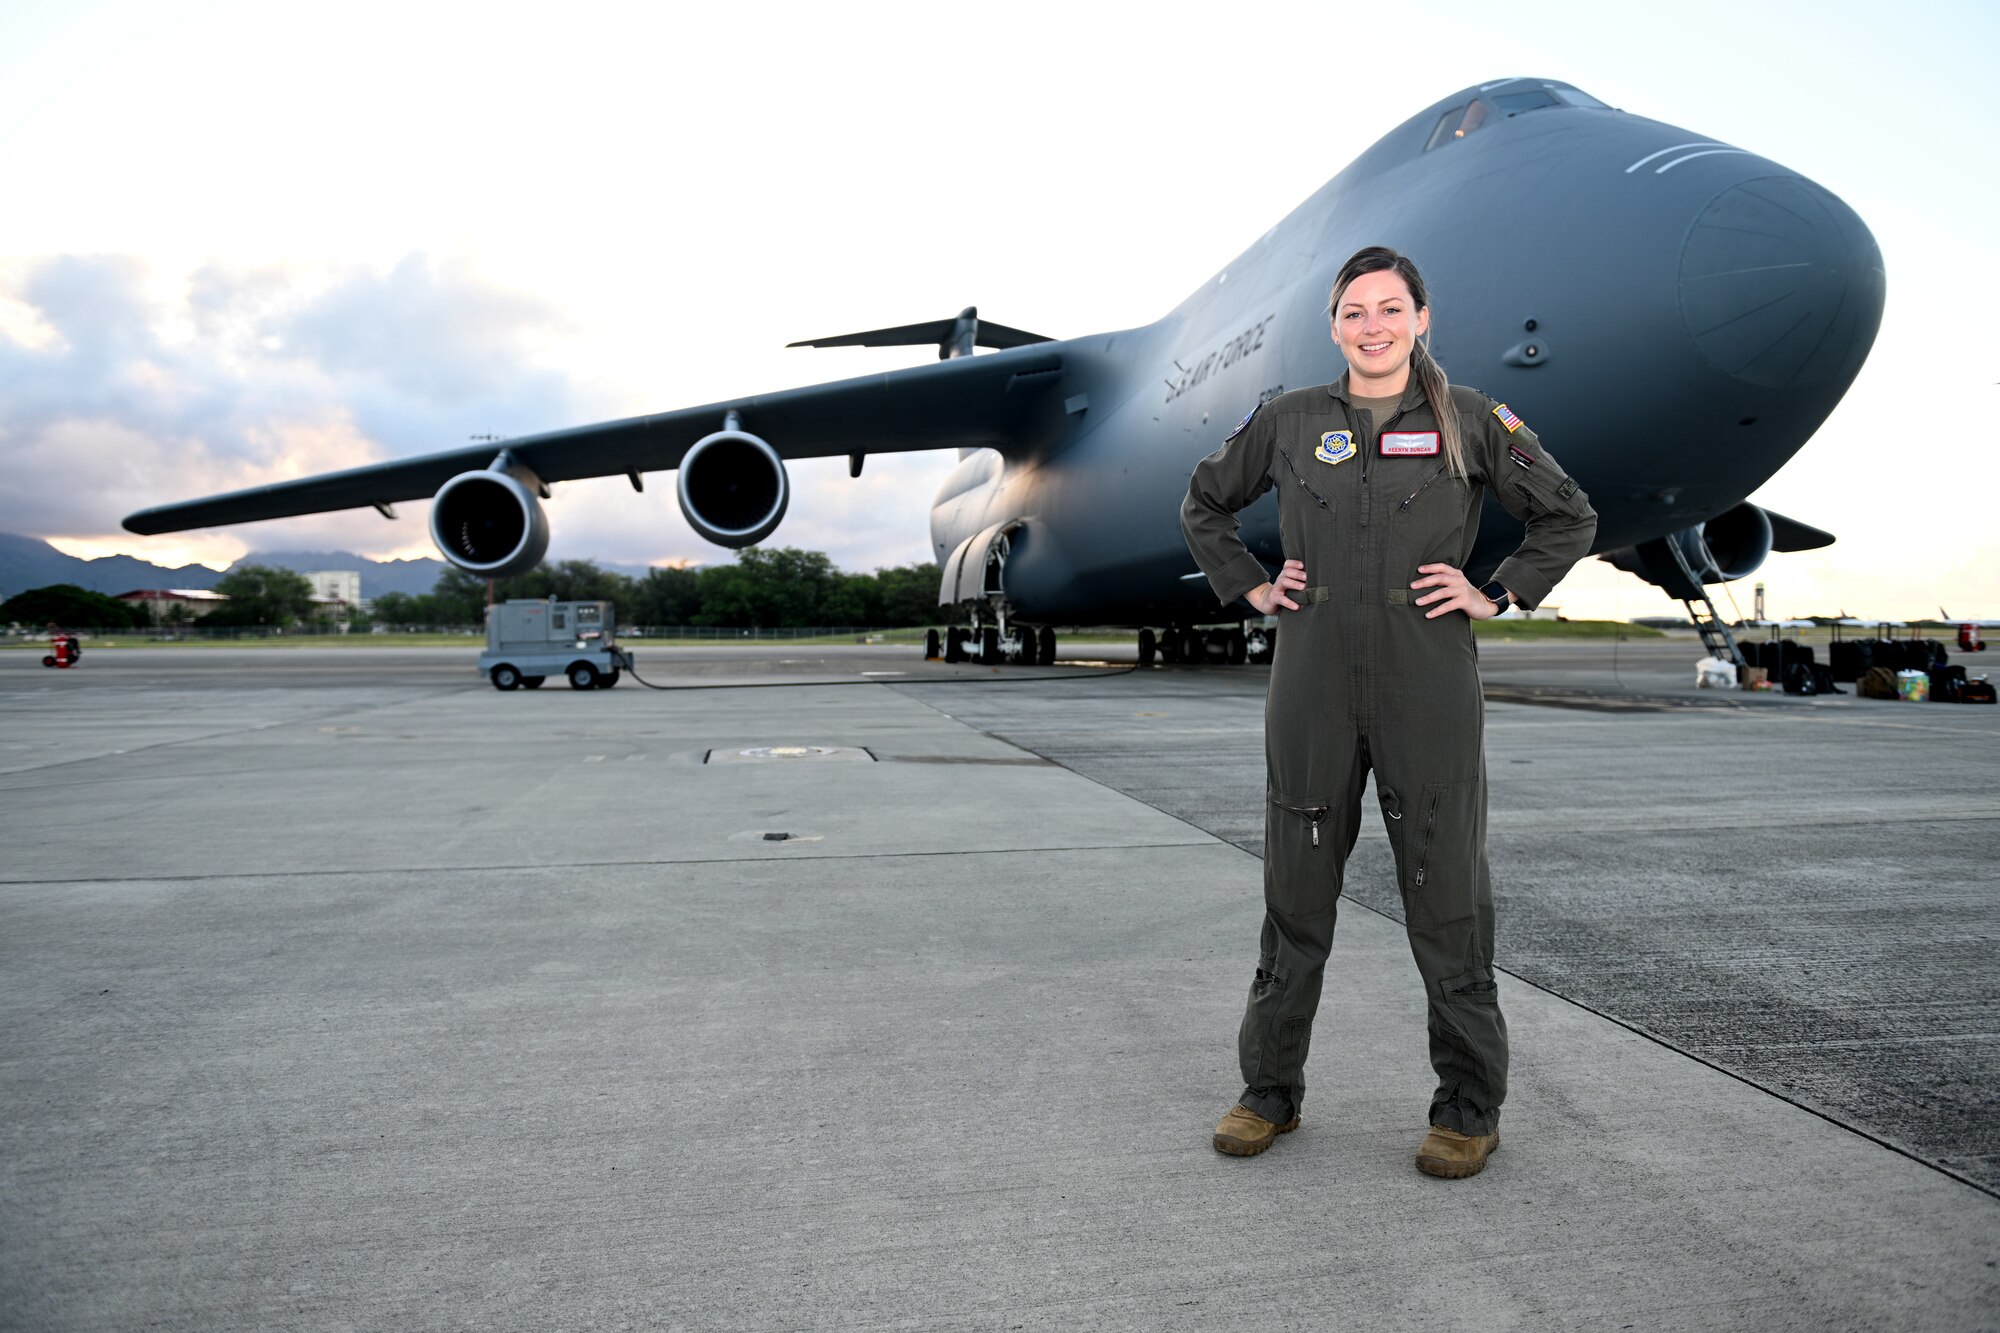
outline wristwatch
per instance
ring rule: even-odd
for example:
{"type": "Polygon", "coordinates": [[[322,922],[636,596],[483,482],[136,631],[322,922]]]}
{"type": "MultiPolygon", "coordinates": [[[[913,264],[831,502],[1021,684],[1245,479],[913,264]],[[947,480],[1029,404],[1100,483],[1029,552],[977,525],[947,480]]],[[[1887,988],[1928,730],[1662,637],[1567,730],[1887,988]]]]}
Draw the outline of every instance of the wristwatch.
{"type": "Polygon", "coordinates": [[[1511,605],[1509,590],[1496,579],[1480,588],[1481,594],[1500,608],[1498,613],[1504,614],[1511,605]]]}

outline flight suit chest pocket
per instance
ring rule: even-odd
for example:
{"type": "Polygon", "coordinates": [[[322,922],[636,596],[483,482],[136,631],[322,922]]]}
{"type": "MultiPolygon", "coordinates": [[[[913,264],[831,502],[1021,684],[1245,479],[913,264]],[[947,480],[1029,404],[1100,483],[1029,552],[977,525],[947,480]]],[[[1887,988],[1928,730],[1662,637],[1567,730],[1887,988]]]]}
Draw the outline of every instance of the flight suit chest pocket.
{"type": "Polygon", "coordinates": [[[1470,918],[1479,913],[1482,897],[1491,894],[1481,875],[1484,813],[1483,783],[1477,778],[1468,781],[1424,784],[1414,800],[1400,802],[1400,838],[1391,839],[1399,854],[1402,890],[1408,923],[1414,928],[1440,927],[1470,918]]]}
{"type": "Polygon", "coordinates": [[[1295,446],[1282,445],[1276,450],[1281,461],[1278,469],[1281,493],[1296,519],[1308,521],[1315,517],[1331,518],[1334,511],[1333,499],[1325,478],[1312,479],[1294,454],[1295,446]]]}
{"type": "Polygon", "coordinates": [[[1403,483],[1407,493],[1394,506],[1390,517],[1397,526],[1399,543],[1420,558],[1426,558],[1445,547],[1455,547],[1461,538],[1467,512],[1466,495],[1467,483],[1448,474],[1448,468],[1442,463],[1403,483]]]}

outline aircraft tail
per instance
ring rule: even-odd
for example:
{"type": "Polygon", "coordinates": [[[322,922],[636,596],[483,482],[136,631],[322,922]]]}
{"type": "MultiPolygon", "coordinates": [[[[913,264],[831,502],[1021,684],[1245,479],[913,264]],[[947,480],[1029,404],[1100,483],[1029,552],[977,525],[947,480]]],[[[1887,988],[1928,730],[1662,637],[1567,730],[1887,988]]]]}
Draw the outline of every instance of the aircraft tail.
{"type": "Polygon", "coordinates": [[[1005,349],[1056,340],[1045,336],[978,319],[976,307],[967,307],[954,318],[800,341],[786,345],[792,347],[866,346],[874,347],[936,344],[941,360],[972,355],[975,347],[1005,349]]]}

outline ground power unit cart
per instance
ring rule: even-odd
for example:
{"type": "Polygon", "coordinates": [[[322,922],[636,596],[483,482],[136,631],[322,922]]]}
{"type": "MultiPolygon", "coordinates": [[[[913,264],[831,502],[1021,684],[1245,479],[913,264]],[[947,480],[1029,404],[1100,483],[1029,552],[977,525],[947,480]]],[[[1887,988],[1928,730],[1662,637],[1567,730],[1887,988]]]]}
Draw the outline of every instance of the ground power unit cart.
{"type": "Polygon", "coordinates": [[[498,690],[538,689],[549,676],[565,676],[574,690],[612,688],[632,665],[632,655],[615,643],[615,608],[611,602],[516,599],[490,606],[487,618],[487,647],[479,658],[478,669],[498,690]]]}

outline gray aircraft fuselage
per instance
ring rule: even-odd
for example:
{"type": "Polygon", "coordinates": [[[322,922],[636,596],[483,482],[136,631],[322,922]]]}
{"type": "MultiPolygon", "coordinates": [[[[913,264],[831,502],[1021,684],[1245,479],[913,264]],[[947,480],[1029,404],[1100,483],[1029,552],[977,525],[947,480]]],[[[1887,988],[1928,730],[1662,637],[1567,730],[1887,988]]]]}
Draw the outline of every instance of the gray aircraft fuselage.
{"type": "MultiPolygon", "coordinates": [[[[1595,550],[1629,547],[1725,515],[1779,469],[1823,423],[1861,367],[1880,321],[1884,280],[1878,247],[1857,215],[1820,186],[1764,158],[1668,125],[1599,106],[1563,83],[1521,79],[1464,90],[1409,119],[1326,184],[1169,314],[1147,327],[1060,342],[1068,394],[1088,401],[1007,452],[969,451],[934,502],[932,536],[941,561],[966,538],[1004,519],[1018,520],[1003,578],[1017,618],[1060,624],[1202,623],[1246,614],[1217,605],[1179,538],[1178,509],[1191,470],[1253,406],[1285,389],[1330,382],[1343,371],[1325,310],[1336,269],[1360,247],[1386,244],[1414,258],[1431,289],[1433,352],[1451,377],[1510,405],[1584,485],[1601,518],[1595,550]],[[1475,101],[1487,108],[1482,122],[1461,137],[1453,132],[1475,101]],[[1548,104],[1507,112],[1509,95],[1548,104]]],[[[1519,542],[1520,526],[1489,498],[1472,567],[1478,579],[1519,542]]],[[[1281,558],[1274,496],[1243,513],[1245,541],[1274,568],[1281,558]]]]}
{"type": "MultiPolygon", "coordinates": [[[[962,458],[933,503],[932,538],[945,571],[940,601],[984,624],[1186,627],[1245,618],[1248,606],[1220,607],[1194,572],[1177,517],[1191,468],[1251,409],[1278,392],[1333,381],[1342,369],[1325,310],[1336,269],[1360,247],[1386,244],[1414,258],[1430,285],[1433,351],[1452,378],[1508,403],[1585,487],[1600,517],[1595,550],[1680,597],[1754,569],[1768,551],[1824,546],[1833,536],[1745,502],[1820,427],[1860,368],[1879,325],[1885,287],[1880,255],[1861,219],[1822,187],[1753,153],[1609,108],[1562,82],[1510,78],[1445,97],[1388,134],[1163,318],[1144,327],[1060,341],[960,317],[817,340],[815,345],[939,345],[940,363],[401,459],[138,511],[124,523],[142,535],[257,520],[430,499],[430,531],[448,560],[477,575],[501,578],[532,568],[549,546],[551,485],[577,479],[673,470],[682,510],[698,533],[722,546],[754,545],[779,529],[790,496],[785,460],[846,455],[857,472],[869,453],[958,448],[962,458]]],[[[1519,539],[1519,525],[1489,500],[1469,573],[1480,580],[1519,539]]],[[[1244,537],[1272,567],[1282,559],[1273,496],[1244,511],[1244,537]]]]}

